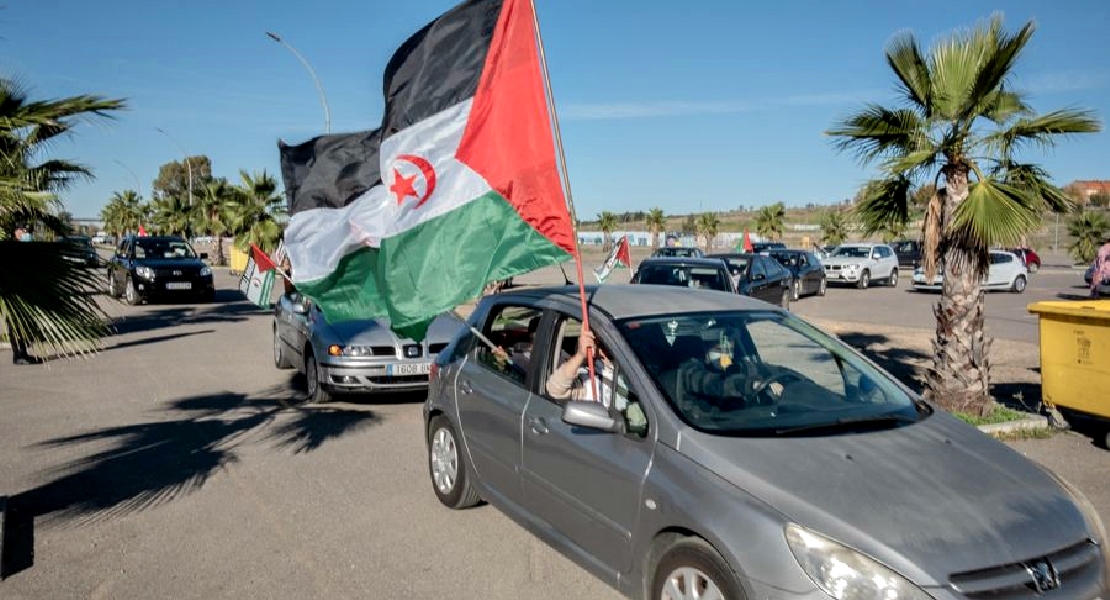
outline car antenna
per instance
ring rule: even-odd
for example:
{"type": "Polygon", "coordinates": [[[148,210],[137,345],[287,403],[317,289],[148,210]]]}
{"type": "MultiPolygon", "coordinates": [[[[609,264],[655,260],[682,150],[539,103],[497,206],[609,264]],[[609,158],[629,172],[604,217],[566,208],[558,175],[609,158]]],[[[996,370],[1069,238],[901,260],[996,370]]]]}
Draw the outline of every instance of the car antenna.
{"type": "Polygon", "coordinates": [[[571,281],[564,268],[560,263],[559,267],[564,277],[565,283],[565,285],[573,285],[573,282],[571,281]]]}

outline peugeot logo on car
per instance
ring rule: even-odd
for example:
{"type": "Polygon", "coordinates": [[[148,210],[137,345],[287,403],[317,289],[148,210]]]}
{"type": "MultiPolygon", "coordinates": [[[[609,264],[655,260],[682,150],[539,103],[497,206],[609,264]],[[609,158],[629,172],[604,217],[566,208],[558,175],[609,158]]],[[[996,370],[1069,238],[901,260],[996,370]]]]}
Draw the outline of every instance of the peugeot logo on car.
{"type": "Polygon", "coordinates": [[[1060,579],[1058,571],[1051,563],[1046,560],[1041,560],[1025,566],[1027,572],[1031,577],[1033,581],[1033,587],[1037,594],[1042,594],[1056,589],[1060,587],[1060,579]]]}

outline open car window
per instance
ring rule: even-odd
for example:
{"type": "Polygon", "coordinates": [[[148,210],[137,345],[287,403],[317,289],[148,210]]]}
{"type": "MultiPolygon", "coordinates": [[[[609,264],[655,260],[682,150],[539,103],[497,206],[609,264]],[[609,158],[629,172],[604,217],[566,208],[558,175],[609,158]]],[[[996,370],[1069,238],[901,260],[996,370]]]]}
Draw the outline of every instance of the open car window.
{"type": "Polygon", "coordinates": [[[619,328],[674,412],[691,426],[711,434],[730,435],[757,435],[787,429],[835,424],[844,419],[899,416],[910,420],[918,418],[918,408],[910,395],[881,372],[857,356],[841,342],[822,333],[790,314],[768,311],[731,311],[727,312],[672,315],[621,321],[619,328]]]}

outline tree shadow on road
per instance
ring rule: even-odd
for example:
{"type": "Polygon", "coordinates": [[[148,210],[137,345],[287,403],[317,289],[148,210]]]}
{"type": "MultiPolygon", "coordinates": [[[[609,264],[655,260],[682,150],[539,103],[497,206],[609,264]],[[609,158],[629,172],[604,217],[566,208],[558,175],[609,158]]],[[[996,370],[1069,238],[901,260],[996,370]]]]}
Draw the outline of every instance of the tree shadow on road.
{"type": "Polygon", "coordinates": [[[253,439],[276,448],[298,454],[314,451],[330,441],[382,422],[378,413],[365,407],[315,406],[297,405],[287,384],[249,395],[231,391],[176,399],[161,408],[159,416],[168,417],[135,424],[109,427],[44,441],[34,447],[40,449],[88,448],[86,455],[43,473],[46,483],[9,498],[1,561],[4,577],[32,566],[35,524],[62,528],[92,523],[159,506],[200,489],[215,475],[240,461],[236,449],[253,439]]]}
{"type": "Polygon", "coordinates": [[[117,317],[113,323],[113,333],[117,335],[151,331],[175,326],[216,323],[237,322],[246,320],[251,315],[264,314],[265,311],[252,303],[240,302],[215,305],[189,306],[175,306],[151,309],[139,314],[117,317]]]}

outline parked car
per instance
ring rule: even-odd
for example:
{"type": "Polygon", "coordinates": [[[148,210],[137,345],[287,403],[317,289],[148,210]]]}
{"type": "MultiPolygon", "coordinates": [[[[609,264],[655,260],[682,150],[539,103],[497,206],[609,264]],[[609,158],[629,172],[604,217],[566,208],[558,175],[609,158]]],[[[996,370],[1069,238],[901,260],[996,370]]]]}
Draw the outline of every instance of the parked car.
{"type": "Polygon", "coordinates": [[[813,252],[791,249],[776,249],[770,251],[769,255],[789,271],[792,276],[792,300],[796,301],[806,295],[825,296],[827,284],[825,270],[820,260],[813,252]]]}
{"type": "Polygon", "coordinates": [[[491,338],[510,322],[505,313],[539,316],[528,369],[512,369],[464,326],[436,361],[423,413],[430,486],[441,505],[460,510],[485,501],[627,597],[636,599],[685,598],[893,598],[919,600],[974,598],[1108,598],[1104,529],[1097,512],[1083,495],[1051,471],[913,393],[849,346],[787,312],[737,295],[654,286],[604,285],[588,287],[590,329],[611,361],[601,402],[552,396],[545,383],[565,351],[576,349],[581,307],[577,287],[528,289],[482,298],[467,324],[491,338]]]}
{"type": "Polygon", "coordinates": [[[901,240],[891,244],[898,259],[899,268],[911,271],[911,272],[922,264],[923,247],[920,241],[912,240],[901,240]]]}
{"type": "Polygon", "coordinates": [[[727,267],[738,293],[758,299],[788,309],[793,293],[793,275],[777,261],[767,255],[746,253],[709,254],[709,258],[722,259],[727,267]]]}
{"type": "Polygon", "coordinates": [[[660,247],[653,252],[651,258],[660,257],[695,258],[700,258],[705,256],[701,249],[694,247],[660,247]]]}
{"type": "Polygon", "coordinates": [[[294,291],[282,294],[274,306],[273,338],[274,363],[278,369],[295,369],[305,376],[309,401],[319,403],[331,401],[337,394],[418,391],[427,389],[431,363],[445,347],[462,323],[461,319],[450,313],[441,314],[432,324],[424,341],[419,343],[398,336],[391,332],[388,319],[364,319],[328,323],[319,308],[294,291]]]}
{"type": "Polygon", "coordinates": [[[752,246],[752,253],[764,253],[770,250],[777,249],[786,249],[787,247],[785,243],[781,242],[755,242],[751,244],[752,246]]]}
{"type": "Polygon", "coordinates": [[[1025,265],[1030,274],[1035,273],[1040,269],[1042,264],[1039,255],[1031,248],[1023,247],[1007,249],[1008,251],[1019,257],[1025,265]]]}
{"type": "MultiPolygon", "coordinates": [[[[1011,252],[1002,250],[991,250],[989,254],[990,262],[987,273],[981,283],[982,287],[987,290],[1004,290],[1019,293],[1024,292],[1027,286],[1028,272],[1025,266],[1019,258],[1011,252]]],[[[913,289],[918,290],[941,290],[943,282],[943,271],[939,269],[931,283],[927,282],[923,267],[919,267],[913,274],[913,289]]]]}
{"type": "Polygon", "coordinates": [[[67,245],[64,255],[64,259],[89,267],[101,267],[101,260],[90,238],[86,236],[62,236],[56,241],[67,245]]]}
{"type": "Polygon", "coordinates": [[[186,298],[209,302],[214,298],[213,270],[203,262],[208,256],[204,253],[197,255],[191,245],[179,236],[124,237],[113,257],[108,261],[107,278],[109,297],[118,298],[122,295],[127,304],[138,305],[145,301],[161,299],[186,298]]]}
{"type": "Polygon", "coordinates": [[[715,290],[733,293],[737,291],[733,280],[729,275],[726,265],[719,260],[706,257],[690,258],[668,257],[650,257],[640,262],[629,283],[637,284],[664,285],[715,290]]]}
{"type": "Polygon", "coordinates": [[[846,243],[837,247],[829,257],[823,261],[828,283],[850,283],[861,289],[867,289],[873,281],[883,281],[893,288],[897,286],[899,271],[898,259],[894,251],[889,245],[873,243],[846,243]]]}

